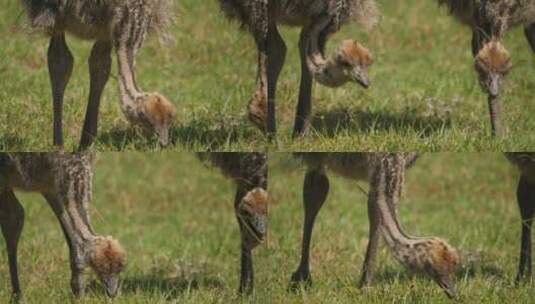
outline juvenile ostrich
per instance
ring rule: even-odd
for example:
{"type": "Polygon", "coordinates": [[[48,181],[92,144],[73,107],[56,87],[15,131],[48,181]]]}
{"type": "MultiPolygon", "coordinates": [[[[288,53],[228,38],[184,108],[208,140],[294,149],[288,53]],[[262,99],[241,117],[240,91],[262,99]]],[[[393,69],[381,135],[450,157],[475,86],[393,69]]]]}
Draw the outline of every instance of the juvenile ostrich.
{"type": "Polygon", "coordinates": [[[499,97],[502,80],[512,67],[509,54],[499,41],[509,28],[523,25],[525,36],[533,52],[535,52],[535,0],[503,0],[499,1],[483,0],[438,0],[438,4],[447,6],[451,14],[472,29],[472,52],[475,59],[475,66],[482,88],[488,95],[492,132],[492,136],[500,136],[503,132],[500,122],[500,112],[499,97]]]}
{"type": "Polygon", "coordinates": [[[521,175],[518,183],[517,192],[517,201],[522,219],[522,230],[520,254],[520,259],[516,281],[519,282],[525,279],[530,279],[532,274],[531,247],[531,230],[533,219],[535,212],[535,153],[522,153],[506,153],[507,158],[520,169],[521,175]]]}
{"type": "Polygon", "coordinates": [[[303,153],[298,155],[304,160],[307,167],[303,191],[305,213],[301,259],[299,266],[292,276],[292,284],[303,282],[311,285],[311,279],[309,267],[309,252],[313,226],[317,215],[327,197],[329,189],[329,182],[326,172],[326,167],[347,178],[355,180],[367,180],[370,185],[368,200],[368,214],[370,225],[369,239],[361,279],[361,286],[368,285],[372,278],[379,239],[380,230],[395,259],[408,268],[424,272],[431,276],[449,297],[455,297],[456,293],[454,283],[451,278],[459,262],[459,257],[455,249],[443,240],[435,237],[413,237],[408,235],[402,230],[397,218],[396,208],[401,195],[404,179],[405,170],[413,164],[416,159],[416,154],[328,153],[303,153]]]}
{"type": "Polygon", "coordinates": [[[89,60],[90,86],[89,99],[80,144],[82,150],[91,145],[97,133],[98,113],[101,96],[109,77],[111,66],[111,50],[115,49],[118,65],[121,108],[128,121],[134,125],[139,125],[148,130],[152,130],[157,134],[160,144],[168,145],[168,130],[175,114],[174,105],[159,93],[146,93],[137,86],[135,71],[135,57],[148,31],[161,31],[169,21],[169,0],[126,0],[122,1],[60,0],[21,0],[29,17],[32,27],[40,29],[50,36],[50,44],[48,50],[48,66],[52,90],[54,119],[53,128],[53,141],[55,146],[63,146],[62,118],[64,93],[73,69],[73,57],[66,43],[65,31],[81,39],[95,41],[89,60]]]}
{"type": "Polygon", "coordinates": [[[231,178],[236,182],[237,188],[234,205],[237,220],[240,228],[241,238],[241,275],[238,293],[250,294],[254,288],[253,264],[252,257],[252,250],[257,246],[263,242],[267,233],[267,210],[268,206],[267,181],[268,168],[267,155],[264,153],[230,153],[198,153],[200,159],[209,161],[213,166],[217,167],[227,176],[231,178]]]}
{"type": "MultiPolygon", "coordinates": [[[[367,71],[372,62],[372,57],[369,51],[360,44],[352,40],[344,40],[328,60],[324,57],[324,51],[327,39],[330,35],[340,30],[342,26],[354,20],[367,28],[371,27],[376,23],[377,15],[376,0],[270,0],[269,12],[268,51],[269,56],[268,77],[268,89],[269,103],[273,105],[274,110],[277,80],[284,64],[286,52],[286,46],[277,28],[278,24],[302,27],[299,43],[301,65],[301,78],[298,103],[293,133],[294,137],[303,135],[309,127],[311,116],[311,105],[312,79],[327,87],[338,87],[348,82],[356,82],[366,89],[370,84],[367,71]]],[[[273,125],[270,131],[275,132],[274,118],[275,112],[269,112],[273,117],[273,125]]]]}
{"type": "Polygon", "coordinates": [[[88,207],[91,199],[92,183],[92,164],[94,156],[90,154],[34,153],[16,153],[14,154],[0,154],[0,224],[6,244],[13,294],[16,298],[20,297],[21,291],[18,275],[17,262],[17,249],[24,222],[24,210],[14,193],[15,189],[25,191],[38,192],[42,194],[57,216],[67,241],[70,252],[71,280],[72,292],[77,296],[82,296],[84,289],[83,272],[88,264],[96,273],[104,286],[108,296],[113,297],[117,294],[119,283],[119,275],[125,266],[126,254],[118,241],[109,236],[103,236],[95,234],[90,223],[88,207]]]}
{"type": "Polygon", "coordinates": [[[274,113],[274,105],[268,99],[268,94],[267,90],[268,84],[268,52],[268,0],[219,0],[222,10],[226,13],[229,18],[240,20],[243,26],[251,32],[255,40],[258,51],[258,65],[255,91],[248,105],[249,118],[252,123],[263,131],[271,132],[275,125],[274,116],[270,113],[274,113]]]}

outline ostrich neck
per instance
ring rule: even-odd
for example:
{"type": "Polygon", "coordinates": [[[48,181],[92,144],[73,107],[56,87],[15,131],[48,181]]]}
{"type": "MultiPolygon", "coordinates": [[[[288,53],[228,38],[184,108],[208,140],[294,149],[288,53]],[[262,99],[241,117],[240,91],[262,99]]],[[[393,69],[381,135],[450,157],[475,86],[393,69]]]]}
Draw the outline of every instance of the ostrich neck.
{"type": "Polygon", "coordinates": [[[307,64],[310,72],[315,80],[319,83],[325,86],[330,87],[338,87],[342,85],[347,82],[346,77],[343,72],[336,64],[334,59],[332,58],[328,60],[324,58],[323,54],[320,52],[310,54],[307,58],[307,64]]]}
{"type": "Polygon", "coordinates": [[[47,200],[53,209],[61,224],[72,254],[76,257],[77,261],[82,261],[87,256],[92,243],[96,237],[92,229],[88,213],[88,206],[90,198],[90,186],[87,185],[73,184],[69,190],[54,194],[44,194],[47,200]],[[74,189],[83,189],[77,191],[74,189]]]}
{"type": "Polygon", "coordinates": [[[342,85],[348,80],[346,80],[342,70],[337,67],[335,58],[335,54],[328,60],[324,57],[321,45],[325,44],[320,42],[320,36],[322,35],[322,31],[331,23],[331,18],[325,17],[316,22],[314,26],[308,30],[308,38],[305,42],[306,52],[306,62],[309,70],[315,80],[321,84],[328,87],[337,87],[342,85]]]}
{"type": "Polygon", "coordinates": [[[395,210],[401,193],[401,184],[403,183],[404,169],[398,166],[401,165],[396,163],[394,167],[399,167],[399,170],[394,170],[397,168],[389,168],[382,165],[377,167],[374,173],[372,188],[370,194],[375,203],[375,207],[381,223],[381,228],[383,236],[394,257],[401,263],[412,268],[419,267],[421,263],[418,261],[418,257],[415,253],[415,245],[423,242],[429,238],[412,237],[406,234],[402,229],[397,218],[397,214],[395,210]]]}
{"type": "Polygon", "coordinates": [[[397,194],[387,195],[387,188],[384,170],[380,170],[384,172],[378,172],[379,176],[379,182],[376,188],[377,194],[376,204],[382,225],[383,234],[386,242],[391,247],[393,247],[408,245],[415,243],[413,239],[404,233],[400,226],[394,209],[397,202],[393,201],[387,202],[387,200],[392,200],[397,198],[397,194]]]}
{"type": "Polygon", "coordinates": [[[135,77],[133,55],[123,47],[122,47],[117,50],[119,81],[119,85],[121,108],[123,112],[129,121],[139,121],[139,107],[144,94],[137,85],[135,77]]]}
{"type": "MultiPolygon", "coordinates": [[[[71,230],[72,238],[77,244],[81,245],[93,241],[96,236],[93,231],[91,226],[87,208],[88,203],[84,202],[79,204],[80,197],[76,198],[70,198],[64,209],[64,214],[67,219],[67,221],[71,223],[71,230]]],[[[85,200],[88,198],[83,198],[81,199],[85,200]]]]}

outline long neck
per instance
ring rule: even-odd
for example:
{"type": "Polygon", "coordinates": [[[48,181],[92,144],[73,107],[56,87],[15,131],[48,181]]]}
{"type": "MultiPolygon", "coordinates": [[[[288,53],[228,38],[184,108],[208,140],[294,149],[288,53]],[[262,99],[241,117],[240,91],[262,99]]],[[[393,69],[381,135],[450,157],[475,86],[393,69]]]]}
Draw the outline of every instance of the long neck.
{"type": "Polygon", "coordinates": [[[324,31],[331,21],[331,18],[323,18],[323,19],[315,23],[314,27],[311,28],[307,34],[308,39],[304,40],[305,53],[307,66],[314,79],[321,84],[328,87],[337,87],[343,85],[347,80],[344,74],[337,66],[334,57],[328,60],[324,57],[323,50],[324,41],[320,41],[324,31]]]}
{"type": "Polygon", "coordinates": [[[61,174],[57,177],[56,184],[56,190],[50,194],[44,194],[53,209],[61,223],[64,232],[71,249],[75,251],[75,255],[81,258],[86,256],[96,236],[91,226],[89,212],[89,204],[91,199],[92,185],[92,175],[91,168],[69,163],[71,169],[63,170],[66,174],[61,174]]]}
{"type": "Polygon", "coordinates": [[[93,230],[90,222],[89,211],[89,203],[91,199],[91,177],[89,172],[87,176],[80,178],[75,177],[71,179],[71,185],[69,191],[67,191],[66,196],[63,201],[64,203],[64,215],[70,224],[70,232],[73,241],[76,245],[84,247],[89,243],[92,243],[96,235],[93,230]]]}
{"type": "Polygon", "coordinates": [[[401,263],[409,267],[421,267],[416,250],[417,245],[428,239],[409,236],[402,230],[397,217],[396,207],[400,198],[404,181],[405,163],[405,159],[403,155],[387,155],[376,160],[374,169],[372,172],[370,195],[373,205],[377,208],[376,213],[379,217],[383,236],[394,257],[401,263]]]}
{"type": "Polygon", "coordinates": [[[134,66],[134,60],[132,51],[127,49],[125,45],[116,46],[117,50],[117,55],[119,79],[119,87],[121,103],[121,109],[129,121],[134,122],[139,121],[139,116],[140,112],[139,110],[143,95],[143,92],[138,88],[135,77],[134,66]]]}
{"type": "Polygon", "coordinates": [[[341,86],[347,82],[347,78],[341,69],[337,66],[336,61],[332,58],[328,60],[324,58],[323,54],[321,52],[317,52],[307,56],[307,64],[310,72],[315,80],[319,83],[325,86],[330,87],[337,87],[341,86]]]}
{"type": "Polygon", "coordinates": [[[71,232],[74,242],[80,246],[84,246],[88,243],[92,242],[96,236],[90,224],[89,219],[87,212],[83,206],[80,206],[76,203],[69,203],[65,210],[69,219],[72,224],[71,228],[71,232]]]}

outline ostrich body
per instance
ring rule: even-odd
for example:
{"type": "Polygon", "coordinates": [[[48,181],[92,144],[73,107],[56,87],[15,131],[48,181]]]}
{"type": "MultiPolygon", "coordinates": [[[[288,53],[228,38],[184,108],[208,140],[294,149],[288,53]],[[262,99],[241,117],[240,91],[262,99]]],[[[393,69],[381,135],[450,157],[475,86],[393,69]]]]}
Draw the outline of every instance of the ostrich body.
{"type": "MultiPolygon", "coordinates": [[[[324,55],[324,51],[328,36],[338,31],[342,26],[352,21],[357,21],[363,26],[369,28],[376,24],[377,14],[376,0],[271,0],[269,11],[269,19],[268,52],[269,56],[268,77],[268,94],[270,104],[275,104],[276,87],[278,78],[284,64],[286,52],[286,46],[277,28],[279,24],[302,28],[299,43],[301,66],[301,78],[298,103],[293,133],[294,137],[303,135],[309,127],[311,115],[311,101],[312,79],[327,87],[338,87],[348,82],[355,82],[366,88],[370,85],[368,74],[368,68],[373,62],[370,52],[360,44],[352,40],[344,40],[328,60],[324,55]]],[[[273,125],[270,131],[275,132],[274,118],[275,112],[269,112],[273,117],[273,125]]]]}
{"type": "Polygon", "coordinates": [[[368,285],[372,278],[380,232],[397,261],[411,269],[424,272],[431,276],[450,298],[455,296],[455,289],[451,276],[459,262],[459,257],[455,249],[443,240],[435,237],[413,237],[408,235],[402,230],[397,217],[396,209],[403,187],[405,170],[413,164],[416,159],[416,154],[345,153],[303,153],[298,155],[304,160],[307,167],[303,191],[305,214],[302,250],[300,264],[292,276],[292,283],[304,282],[309,285],[311,281],[309,266],[309,252],[313,226],[317,215],[327,197],[330,184],[325,169],[329,169],[347,178],[355,180],[368,180],[370,187],[368,201],[368,214],[370,223],[369,240],[362,272],[361,285],[368,285]]]}
{"type": "Polygon", "coordinates": [[[251,293],[254,289],[254,278],[253,271],[252,250],[264,241],[267,231],[267,217],[268,207],[267,180],[268,168],[267,155],[264,153],[239,153],[228,152],[224,153],[198,153],[200,159],[209,161],[212,165],[220,169],[224,175],[234,180],[237,186],[234,205],[236,217],[240,228],[241,240],[241,275],[238,293],[251,293]]]}
{"type": "Polygon", "coordinates": [[[118,290],[119,276],[125,265],[126,254],[119,243],[113,237],[97,235],[93,230],[90,221],[88,208],[91,199],[92,183],[92,161],[94,156],[88,153],[80,154],[46,153],[17,153],[13,154],[0,154],[0,223],[6,244],[12,287],[14,296],[20,296],[21,290],[18,276],[17,259],[17,250],[19,238],[24,224],[24,210],[14,193],[15,188],[22,191],[38,192],[42,194],[56,215],[60,223],[70,250],[71,284],[72,292],[77,296],[82,295],[84,290],[83,273],[86,266],[90,266],[97,274],[104,286],[107,293],[110,297],[115,296],[118,290]]]}
{"type": "Polygon", "coordinates": [[[475,59],[475,66],[483,91],[487,92],[491,121],[492,136],[500,136],[503,132],[500,122],[500,104],[499,97],[502,80],[512,67],[509,61],[509,54],[500,42],[501,38],[509,28],[520,26],[524,27],[525,36],[533,52],[535,52],[535,0],[503,0],[499,1],[481,0],[438,0],[438,4],[447,6],[451,14],[455,16],[458,20],[472,29],[472,52],[475,59]],[[480,59],[487,56],[486,60],[480,59]],[[488,52],[489,48],[493,52],[488,52]],[[483,64],[490,63],[490,65],[483,64]]]}
{"type": "Polygon", "coordinates": [[[95,41],[89,60],[90,88],[88,105],[79,148],[84,149],[91,145],[97,133],[98,115],[101,96],[109,77],[111,66],[111,53],[114,48],[118,65],[121,108],[128,121],[134,125],[139,125],[156,133],[162,146],[168,144],[168,130],[176,111],[173,104],[160,94],[143,92],[137,85],[135,71],[135,57],[148,31],[161,31],[169,21],[168,15],[170,0],[126,0],[122,1],[106,0],[99,1],[83,0],[21,0],[33,27],[43,30],[50,38],[48,53],[48,66],[52,89],[54,120],[53,129],[54,145],[63,146],[62,115],[64,93],[73,68],[73,57],[66,43],[65,34],[67,32],[81,39],[95,41]]]}
{"type": "Polygon", "coordinates": [[[520,152],[518,153],[506,153],[507,158],[518,167],[521,173],[517,189],[517,202],[519,207],[522,220],[522,226],[520,256],[517,276],[515,281],[519,282],[525,279],[529,280],[532,275],[531,242],[531,230],[534,214],[535,216],[535,153],[530,153],[520,152]]]}

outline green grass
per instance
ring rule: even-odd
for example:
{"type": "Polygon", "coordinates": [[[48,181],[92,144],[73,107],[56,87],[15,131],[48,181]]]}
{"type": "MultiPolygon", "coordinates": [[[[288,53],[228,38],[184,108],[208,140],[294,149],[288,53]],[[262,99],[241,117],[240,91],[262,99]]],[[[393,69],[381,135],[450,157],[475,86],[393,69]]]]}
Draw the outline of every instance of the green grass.
{"type": "MultiPolygon", "coordinates": [[[[520,218],[515,199],[517,172],[501,154],[439,153],[423,156],[409,172],[400,208],[400,219],[405,231],[412,235],[441,237],[457,248],[465,260],[462,268],[457,275],[457,286],[461,299],[460,303],[533,303],[533,286],[529,284],[516,287],[513,283],[516,272],[520,242],[520,218]]],[[[370,288],[361,290],[357,286],[368,238],[368,224],[365,195],[355,182],[330,174],[331,191],[323,208],[318,215],[312,240],[311,259],[312,288],[302,292],[288,293],[287,289],[291,273],[296,269],[299,262],[303,215],[301,193],[304,174],[304,168],[287,154],[278,154],[270,158],[270,192],[273,196],[270,211],[270,263],[268,270],[272,303],[456,303],[448,299],[434,282],[425,276],[411,274],[394,260],[382,240],[377,262],[376,274],[370,288]]],[[[367,192],[367,183],[359,182],[363,189],[367,192]]]]}
{"type": "Polygon", "coordinates": [[[272,145],[269,150],[310,151],[373,151],[412,150],[435,151],[482,151],[527,150],[535,148],[535,135],[531,132],[535,127],[535,122],[532,118],[535,109],[532,94],[535,83],[535,70],[533,66],[533,55],[520,29],[513,30],[506,37],[505,44],[512,55],[514,68],[505,84],[503,98],[503,123],[508,133],[501,141],[490,138],[490,124],[486,97],[481,91],[474,72],[470,46],[471,36],[469,30],[458,23],[437,5],[437,1],[421,0],[390,1],[379,0],[382,17],[378,27],[369,34],[362,32],[357,25],[347,25],[330,39],[327,45],[327,55],[344,39],[356,39],[368,47],[373,53],[375,62],[370,71],[372,86],[367,91],[356,84],[349,84],[337,89],[325,88],[315,83],[313,90],[314,127],[306,138],[294,141],[291,137],[300,80],[300,68],[297,45],[299,30],[294,28],[279,27],[288,47],[286,64],[280,77],[277,96],[277,111],[280,135],[278,144],[272,145]]]}
{"type": "MultiPolygon", "coordinates": [[[[90,209],[94,228],[97,233],[117,237],[128,252],[127,266],[122,277],[122,291],[113,303],[233,303],[239,300],[237,296],[240,254],[240,236],[233,209],[234,185],[217,171],[200,163],[194,156],[186,153],[165,153],[145,154],[129,153],[100,153],[95,167],[93,201],[90,209]]],[[[26,210],[26,221],[19,247],[19,268],[22,287],[26,303],[68,303],[71,296],[69,283],[70,273],[67,247],[60,226],[42,196],[18,192],[18,196],[26,210]]],[[[4,238],[0,242],[0,303],[6,303],[10,297],[10,287],[4,238]]],[[[254,251],[255,274],[257,286],[267,286],[267,269],[261,265],[268,265],[268,251],[262,245],[254,251]]],[[[91,287],[80,303],[105,303],[104,290],[97,284],[90,284],[97,277],[88,269],[87,281],[91,287]]],[[[267,298],[266,289],[258,288],[256,298],[267,298]]],[[[243,298],[245,303],[255,298],[243,298]]]]}
{"type": "MultiPolygon", "coordinates": [[[[493,151],[510,150],[529,150],[535,148],[535,122],[532,118],[535,108],[531,93],[535,85],[532,54],[519,28],[511,31],[505,40],[515,66],[504,87],[503,102],[503,122],[508,134],[501,140],[492,139],[486,100],[477,83],[470,51],[470,34],[433,1],[423,0],[390,1],[379,0],[382,13],[380,25],[370,33],[362,32],[356,24],[347,25],[330,39],[327,47],[329,54],[342,39],[352,38],[363,42],[374,53],[375,63],[371,69],[372,87],[367,91],[354,84],[348,84],[336,90],[315,85],[313,92],[314,127],[306,138],[293,141],[291,137],[300,73],[297,46],[298,28],[280,27],[289,48],[286,65],[280,77],[277,107],[279,133],[278,142],[268,144],[262,133],[254,128],[246,119],[246,105],[254,89],[256,70],[256,48],[250,35],[238,29],[238,24],[227,20],[219,10],[216,0],[204,1],[184,0],[176,3],[177,23],[169,30],[175,41],[163,46],[152,38],[146,42],[137,60],[139,82],[146,91],[161,91],[177,105],[178,115],[171,132],[172,150],[259,150],[267,146],[271,151],[322,150],[334,151],[355,150],[493,151]]],[[[47,38],[39,34],[29,34],[22,27],[25,23],[25,17],[17,0],[6,4],[0,13],[0,73],[3,77],[0,83],[0,150],[50,150],[52,138],[52,109],[46,60],[47,38]]],[[[95,144],[98,150],[158,150],[155,138],[147,139],[128,125],[118,106],[117,74],[115,66],[102,100],[99,135],[95,144]]],[[[88,92],[87,58],[91,43],[69,38],[68,42],[76,58],[74,73],[66,93],[64,121],[66,148],[75,148],[79,140],[88,92]]]]}
{"type": "MultiPolygon", "coordinates": [[[[246,105],[255,87],[256,63],[257,51],[251,35],[239,30],[239,24],[229,21],[219,9],[217,1],[185,0],[175,4],[176,24],[169,30],[174,41],[161,45],[155,37],[146,41],[137,58],[138,81],[144,90],[161,92],[177,105],[177,117],[170,134],[174,144],[172,150],[254,150],[265,146],[265,136],[247,121],[246,105]]],[[[11,1],[4,6],[0,13],[0,77],[0,150],[19,151],[25,150],[38,151],[51,149],[52,139],[52,104],[46,58],[48,39],[39,33],[31,34],[23,28],[26,18],[18,1],[11,1]]],[[[117,71],[114,60],[112,75],[104,93],[100,108],[99,130],[96,146],[97,150],[157,150],[157,142],[154,138],[146,139],[139,130],[132,130],[120,110],[117,79],[117,71]]],[[[66,149],[74,149],[79,143],[89,89],[89,81],[87,60],[92,43],[68,37],[68,43],[75,58],[74,71],[65,95],[64,131],[66,149]]]]}
{"type": "MultiPolygon", "coordinates": [[[[145,154],[131,153],[101,153],[95,166],[93,201],[91,205],[92,222],[97,233],[116,236],[128,251],[128,264],[123,275],[122,291],[113,303],[233,303],[240,300],[236,295],[239,264],[239,234],[232,207],[234,185],[217,171],[203,165],[190,154],[173,152],[145,154]]],[[[272,303],[359,303],[452,303],[428,277],[412,274],[394,261],[383,243],[378,257],[376,275],[370,288],[362,290],[357,288],[368,235],[368,222],[366,212],[366,196],[354,182],[330,174],[331,190],[326,203],[318,216],[313,237],[311,259],[313,286],[308,290],[295,293],[287,291],[289,277],[298,265],[302,226],[302,209],[301,192],[304,169],[290,154],[274,153],[270,155],[270,191],[272,198],[267,246],[257,248],[254,253],[256,296],[241,298],[243,302],[272,303]]],[[[402,225],[408,233],[421,236],[430,235],[442,237],[459,250],[465,260],[457,275],[457,287],[463,303],[531,303],[533,285],[514,286],[513,282],[518,261],[520,220],[515,200],[517,173],[501,154],[479,153],[425,154],[408,173],[400,214],[402,225]]],[[[63,303],[70,300],[68,250],[58,223],[43,198],[34,194],[17,193],[26,210],[26,221],[19,248],[20,277],[26,301],[30,303],[63,303]]],[[[8,300],[10,288],[4,242],[0,241],[0,298],[8,300]]],[[[92,272],[88,270],[87,279],[90,288],[80,303],[100,303],[106,299],[92,272]]],[[[360,182],[361,187],[367,192],[367,184],[360,182]]]]}

